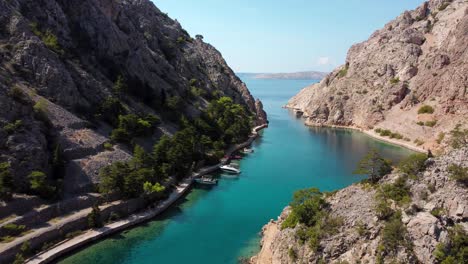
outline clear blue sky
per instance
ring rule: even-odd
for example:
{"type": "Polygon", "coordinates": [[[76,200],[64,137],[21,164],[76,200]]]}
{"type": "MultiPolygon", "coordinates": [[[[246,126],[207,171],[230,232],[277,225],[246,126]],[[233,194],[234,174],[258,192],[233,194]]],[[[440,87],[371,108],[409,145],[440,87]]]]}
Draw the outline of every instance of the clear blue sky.
{"type": "Polygon", "coordinates": [[[365,40],[377,29],[381,28],[389,21],[405,10],[412,9],[421,4],[424,0],[329,0],[325,1],[303,0],[167,0],[152,0],[161,11],[169,14],[170,18],[177,19],[191,35],[202,34],[206,42],[210,43],[220,50],[229,65],[237,72],[288,72],[312,70],[328,71],[344,63],[347,51],[352,44],[365,40]]]}

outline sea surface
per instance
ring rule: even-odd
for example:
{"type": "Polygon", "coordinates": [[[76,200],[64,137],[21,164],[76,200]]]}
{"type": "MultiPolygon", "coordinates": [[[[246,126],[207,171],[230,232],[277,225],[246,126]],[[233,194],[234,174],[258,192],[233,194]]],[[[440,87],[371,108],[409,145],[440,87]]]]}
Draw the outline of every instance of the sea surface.
{"type": "Polygon", "coordinates": [[[345,187],[361,180],[363,176],[352,174],[357,162],[372,148],[376,148],[381,154],[395,162],[412,153],[411,151],[375,140],[361,133],[342,129],[320,128],[308,128],[288,110],[281,108],[286,104],[287,100],[313,81],[307,80],[255,80],[244,76],[243,78],[254,96],[261,99],[268,114],[270,125],[253,145],[255,152],[247,156],[239,162],[242,173],[239,177],[229,177],[221,174],[218,186],[210,189],[196,187],[181,201],[155,220],[96,243],[60,261],[64,264],[77,264],[88,263],[111,264],[181,263],[208,264],[237,263],[240,258],[249,257],[258,252],[261,228],[271,219],[275,219],[289,202],[295,190],[313,187],[317,187],[323,191],[331,191],[345,187]]]}

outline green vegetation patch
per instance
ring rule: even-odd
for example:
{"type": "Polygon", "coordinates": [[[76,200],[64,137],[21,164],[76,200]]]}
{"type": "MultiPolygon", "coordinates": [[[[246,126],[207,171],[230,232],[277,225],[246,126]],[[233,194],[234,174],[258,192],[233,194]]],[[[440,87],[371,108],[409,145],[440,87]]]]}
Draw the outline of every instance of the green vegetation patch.
{"type": "Polygon", "coordinates": [[[407,184],[407,178],[405,177],[399,177],[394,183],[390,184],[385,184],[380,187],[377,193],[377,195],[378,199],[385,200],[389,199],[393,200],[399,204],[400,205],[411,203],[410,188],[407,184]]]}
{"type": "Polygon", "coordinates": [[[412,250],[413,245],[407,231],[406,227],[401,220],[401,212],[396,212],[385,224],[384,228],[381,231],[381,241],[378,247],[377,251],[378,263],[382,261],[385,256],[395,256],[397,253],[399,248],[402,247],[406,248],[408,250],[412,250]]]}
{"type": "Polygon", "coordinates": [[[52,199],[55,194],[55,187],[52,186],[48,183],[46,174],[40,171],[33,171],[29,174],[28,178],[30,183],[30,188],[33,193],[40,196],[41,197],[47,199],[52,199]]]}
{"type": "Polygon", "coordinates": [[[150,114],[143,117],[132,114],[126,115],[118,115],[118,127],[112,131],[111,136],[111,140],[117,142],[130,143],[133,138],[138,137],[150,136],[154,131],[156,127],[159,123],[159,119],[155,116],[150,114]]]}
{"type": "Polygon", "coordinates": [[[418,153],[419,154],[414,154],[402,160],[398,165],[398,169],[402,172],[410,176],[410,177],[415,176],[420,172],[422,172],[425,168],[425,163],[427,159],[428,158],[426,154],[422,154],[418,153]]]}
{"type": "Polygon", "coordinates": [[[390,83],[393,84],[398,84],[400,81],[399,77],[394,78],[390,79],[390,83]]]}
{"type": "Polygon", "coordinates": [[[461,124],[458,124],[450,133],[451,137],[449,142],[451,147],[455,149],[458,149],[464,146],[467,146],[468,144],[468,129],[463,129],[461,128],[461,124]]]}
{"type": "Polygon", "coordinates": [[[434,113],[434,109],[433,107],[428,105],[423,105],[425,106],[421,106],[418,110],[418,114],[430,114],[434,113]]]}
{"type": "Polygon", "coordinates": [[[325,201],[324,196],[317,188],[312,188],[308,189],[300,190],[294,193],[293,200],[290,204],[291,208],[291,212],[282,224],[281,229],[289,228],[293,228],[298,225],[295,236],[297,237],[300,243],[307,243],[312,250],[317,251],[319,248],[321,239],[334,234],[338,231],[339,227],[343,225],[343,221],[341,217],[332,217],[326,210],[327,205],[325,201]]]}
{"type": "Polygon", "coordinates": [[[468,234],[461,225],[455,225],[453,228],[449,229],[448,241],[445,243],[439,243],[436,248],[433,254],[438,262],[444,264],[467,263],[468,259],[468,234]]]}
{"type": "Polygon", "coordinates": [[[459,165],[455,164],[451,164],[448,168],[448,170],[451,175],[450,174],[451,179],[455,180],[460,183],[464,185],[466,188],[468,185],[468,167],[463,167],[459,165]]]}
{"type": "Polygon", "coordinates": [[[8,134],[12,134],[16,132],[22,128],[23,124],[22,120],[14,120],[16,121],[6,124],[3,128],[3,130],[8,134]]]}
{"type": "Polygon", "coordinates": [[[10,166],[11,165],[7,162],[2,162],[4,163],[0,163],[0,200],[9,200],[11,197],[14,189],[14,185],[13,178],[10,166]]]}
{"type": "Polygon", "coordinates": [[[396,132],[392,132],[391,130],[386,129],[376,128],[374,131],[380,135],[380,136],[392,138],[401,139],[405,138],[400,134],[396,132]]]}
{"type": "Polygon", "coordinates": [[[58,41],[58,38],[53,34],[51,30],[46,30],[45,34],[43,32],[39,30],[38,25],[36,22],[34,22],[30,24],[31,31],[42,40],[45,45],[51,50],[61,55],[65,53],[58,41]]]}

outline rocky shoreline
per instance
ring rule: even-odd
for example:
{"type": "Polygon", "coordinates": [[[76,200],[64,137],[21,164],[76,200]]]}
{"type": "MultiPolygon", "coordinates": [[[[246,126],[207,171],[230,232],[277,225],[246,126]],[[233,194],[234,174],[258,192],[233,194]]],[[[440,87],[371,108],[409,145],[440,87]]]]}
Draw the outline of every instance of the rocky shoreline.
{"type": "MultiPolygon", "coordinates": [[[[342,125],[322,124],[319,125],[305,121],[304,124],[310,127],[325,127],[334,128],[347,129],[357,131],[365,134],[375,139],[388,143],[409,149],[410,150],[423,153],[425,153],[429,150],[422,147],[417,146],[408,142],[401,141],[399,140],[381,136],[374,131],[369,129],[366,129],[351,125],[349,126],[342,125]]],[[[284,106],[284,108],[288,109],[297,113],[298,110],[294,108],[288,106],[284,106]]],[[[305,119],[309,118],[302,114],[298,117],[305,119]]]]}
{"type": "MultiPolygon", "coordinates": [[[[372,263],[376,261],[379,244],[382,240],[382,230],[385,226],[385,221],[380,220],[376,213],[376,189],[359,183],[338,191],[327,197],[327,202],[330,206],[330,214],[341,219],[342,223],[336,233],[324,238],[320,242],[319,251],[315,252],[305,243],[301,244],[295,234],[299,227],[281,229],[281,225],[290,213],[289,207],[285,208],[276,221],[270,221],[262,230],[263,237],[261,245],[261,251],[251,259],[251,264],[286,263],[316,263],[316,261],[325,261],[325,263],[339,263],[344,260],[349,263],[366,262],[372,263]],[[290,251],[294,251],[296,261],[291,256],[290,251]]],[[[402,206],[396,203],[391,206],[395,210],[401,210],[402,214],[401,220],[412,244],[411,250],[400,248],[395,255],[395,259],[404,263],[435,263],[434,251],[439,243],[447,242],[449,229],[456,225],[460,225],[468,232],[468,193],[465,187],[450,178],[448,167],[452,164],[457,164],[463,167],[468,167],[468,148],[464,147],[437,158],[426,160],[426,169],[408,182],[411,203],[402,206]]],[[[394,183],[403,173],[396,172],[386,176],[379,183],[379,185],[394,183]]]]}

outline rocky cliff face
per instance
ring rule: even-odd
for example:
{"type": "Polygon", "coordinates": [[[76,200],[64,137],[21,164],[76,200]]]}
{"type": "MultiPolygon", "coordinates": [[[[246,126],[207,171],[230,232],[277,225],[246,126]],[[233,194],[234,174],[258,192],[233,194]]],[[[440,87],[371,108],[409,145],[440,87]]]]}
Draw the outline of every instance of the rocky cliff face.
{"type": "MultiPolygon", "coordinates": [[[[329,212],[334,218],[342,221],[336,233],[322,238],[316,251],[311,250],[307,242],[300,244],[297,231],[300,227],[281,229],[281,225],[290,213],[290,209],[286,208],[276,222],[272,221],[264,227],[261,253],[252,259],[253,263],[377,263],[385,221],[379,219],[376,210],[378,199],[376,199],[376,189],[362,184],[356,184],[337,192],[326,199],[329,206],[329,212]],[[293,250],[295,257],[290,256],[293,250]]],[[[458,224],[468,231],[468,194],[466,187],[450,178],[449,166],[454,163],[466,168],[468,164],[468,149],[466,147],[435,159],[426,160],[427,168],[415,177],[406,183],[409,188],[411,202],[402,207],[395,203],[391,207],[396,210],[402,210],[401,221],[411,246],[399,246],[397,251],[382,258],[385,263],[426,263],[436,263],[434,252],[438,244],[447,241],[449,229],[458,224]]],[[[393,173],[385,177],[379,184],[393,183],[403,174],[393,173]]]]}
{"type": "Polygon", "coordinates": [[[237,78],[216,49],[203,41],[203,36],[190,37],[180,24],[163,13],[150,0],[33,0],[0,0],[0,109],[0,126],[14,125],[8,129],[0,129],[0,161],[10,162],[18,189],[24,187],[27,174],[34,170],[50,171],[51,153],[55,144],[60,143],[69,162],[67,174],[79,175],[71,179],[64,179],[75,189],[78,182],[88,181],[97,175],[99,168],[115,160],[129,159],[128,151],[119,147],[104,151],[104,144],[108,139],[109,127],[104,124],[94,122],[95,115],[105,99],[115,94],[114,85],[120,77],[123,81],[127,90],[120,96],[131,113],[154,114],[161,117],[163,122],[159,127],[159,134],[174,132],[178,127],[160,115],[168,99],[177,96],[181,98],[184,106],[181,110],[185,116],[198,116],[209,100],[223,96],[230,96],[237,103],[244,105],[247,110],[260,117],[258,122],[265,122],[266,116],[259,102],[256,103],[244,83],[237,78]],[[37,111],[46,112],[48,122],[38,119],[37,111]],[[203,90],[194,98],[189,95],[193,87],[203,90]],[[21,122],[14,126],[16,119],[21,122]]]}
{"type": "Polygon", "coordinates": [[[430,0],[415,10],[406,12],[377,31],[367,41],[355,45],[350,48],[345,64],[332,72],[320,83],[305,88],[288,102],[287,107],[303,112],[307,125],[335,125],[355,127],[367,130],[374,128],[387,129],[402,136],[400,140],[429,149],[440,148],[441,144],[436,139],[439,134],[446,133],[459,123],[466,125],[466,117],[468,113],[468,2],[461,0],[430,0]],[[429,105],[434,109],[433,113],[417,114],[422,105],[429,105]]]}

